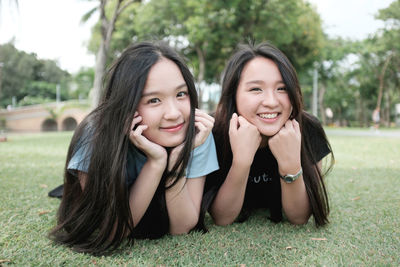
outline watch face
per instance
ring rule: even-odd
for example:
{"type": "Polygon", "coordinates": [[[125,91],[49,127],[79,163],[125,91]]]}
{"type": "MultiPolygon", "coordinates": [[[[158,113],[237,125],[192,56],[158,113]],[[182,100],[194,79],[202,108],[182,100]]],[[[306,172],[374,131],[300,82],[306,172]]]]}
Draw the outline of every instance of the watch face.
{"type": "Polygon", "coordinates": [[[286,183],[292,183],[294,180],[292,176],[286,176],[284,177],[283,178],[286,183]]]}

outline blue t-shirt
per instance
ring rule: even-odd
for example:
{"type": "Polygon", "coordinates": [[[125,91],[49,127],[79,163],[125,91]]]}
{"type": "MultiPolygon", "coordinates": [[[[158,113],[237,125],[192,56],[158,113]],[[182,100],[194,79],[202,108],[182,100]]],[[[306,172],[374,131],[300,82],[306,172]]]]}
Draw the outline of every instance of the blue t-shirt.
{"type": "MultiPolygon", "coordinates": [[[[193,150],[190,157],[186,173],[186,178],[195,178],[204,176],[214,171],[219,169],[214,139],[212,133],[210,133],[205,142],[201,145],[193,150]]],[[[146,156],[130,143],[129,145],[127,159],[127,184],[131,186],[138,176],[140,172],[147,160],[146,156]]],[[[67,168],[70,173],[77,176],[77,171],[88,172],[91,151],[90,151],[88,143],[78,142],[76,151],[71,158],[67,168]]]]}

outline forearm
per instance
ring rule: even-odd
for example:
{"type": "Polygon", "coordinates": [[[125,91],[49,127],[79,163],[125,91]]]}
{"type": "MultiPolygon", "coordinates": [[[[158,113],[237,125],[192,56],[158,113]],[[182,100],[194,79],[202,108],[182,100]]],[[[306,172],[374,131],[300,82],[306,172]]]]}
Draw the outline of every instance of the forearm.
{"type": "Polygon", "coordinates": [[[237,162],[233,162],[233,163],[224,182],[220,188],[212,204],[210,212],[214,220],[217,225],[227,225],[233,223],[239,214],[242,208],[244,200],[248,177],[250,169],[250,165],[237,162]]]}
{"type": "Polygon", "coordinates": [[[292,183],[288,184],[281,180],[282,204],[283,209],[289,221],[294,224],[306,224],[311,214],[311,210],[308,196],[306,190],[303,178],[301,175],[297,180],[292,183]]]}
{"type": "Polygon", "coordinates": [[[188,189],[186,178],[180,178],[174,186],[166,190],[165,194],[166,200],[167,209],[169,218],[170,226],[170,233],[174,235],[187,233],[194,228],[198,221],[200,209],[193,200],[190,193],[188,189]]]}
{"type": "Polygon", "coordinates": [[[148,160],[143,167],[140,173],[135,182],[132,186],[129,193],[129,203],[131,211],[133,222],[135,227],[137,225],[145,213],[152,199],[161,179],[163,173],[166,166],[166,162],[161,161],[157,162],[148,160]]]}

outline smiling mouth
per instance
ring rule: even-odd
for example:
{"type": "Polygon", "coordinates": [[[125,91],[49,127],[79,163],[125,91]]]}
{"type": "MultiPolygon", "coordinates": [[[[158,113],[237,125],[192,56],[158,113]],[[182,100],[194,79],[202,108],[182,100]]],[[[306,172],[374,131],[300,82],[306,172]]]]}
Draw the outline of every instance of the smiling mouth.
{"type": "Polygon", "coordinates": [[[273,119],[277,117],[278,115],[278,113],[261,113],[263,114],[258,114],[259,117],[263,119],[273,119]]]}
{"type": "Polygon", "coordinates": [[[185,123],[181,123],[173,126],[165,127],[160,127],[161,130],[168,132],[176,132],[183,128],[184,124],[185,123]]]}

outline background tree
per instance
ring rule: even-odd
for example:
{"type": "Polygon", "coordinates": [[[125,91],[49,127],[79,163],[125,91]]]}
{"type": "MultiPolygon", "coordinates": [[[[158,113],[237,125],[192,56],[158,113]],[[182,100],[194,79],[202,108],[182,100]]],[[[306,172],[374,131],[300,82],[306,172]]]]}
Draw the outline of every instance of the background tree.
{"type": "MultiPolygon", "coordinates": [[[[133,40],[164,39],[181,51],[188,59],[199,85],[202,81],[209,83],[218,82],[226,61],[238,44],[252,40],[256,42],[269,41],[283,50],[293,62],[300,73],[309,68],[318,56],[321,48],[323,36],[320,17],[316,12],[307,2],[300,0],[277,1],[255,0],[218,1],[208,0],[150,0],[139,7],[136,16],[123,15],[126,25],[115,30],[118,36],[128,36],[119,39],[120,44],[115,47],[125,47],[133,40]]],[[[202,96],[202,89],[200,88],[198,95],[202,96]]]]}
{"type": "Polygon", "coordinates": [[[117,0],[113,1],[103,0],[99,0],[99,6],[87,12],[83,18],[83,21],[88,20],[97,10],[100,15],[99,19],[100,27],[100,40],[98,48],[96,55],[96,59],[94,80],[92,96],[92,106],[93,108],[97,106],[99,102],[102,90],[103,81],[106,65],[108,55],[112,37],[115,29],[116,22],[118,18],[125,9],[130,5],[136,2],[141,2],[141,0],[117,0]]]}
{"type": "Polygon", "coordinates": [[[14,96],[19,105],[36,104],[46,101],[55,101],[56,97],[56,86],[60,84],[61,92],[61,99],[68,99],[68,83],[70,79],[70,74],[59,68],[56,62],[51,60],[39,60],[34,53],[29,54],[25,52],[17,50],[11,42],[0,46],[0,62],[2,62],[2,89],[0,93],[0,106],[5,107],[11,103],[14,96]]]}
{"type": "MultiPolygon", "coordinates": [[[[348,56],[353,53],[355,47],[351,41],[340,38],[330,38],[325,35],[319,60],[315,67],[318,72],[318,114],[323,124],[327,124],[327,119],[325,115],[326,108],[330,108],[337,117],[340,124],[344,124],[345,120],[342,113],[348,108],[349,104],[348,99],[352,93],[349,89],[348,84],[349,82],[346,76],[347,71],[344,67],[344,65],[348,64],[348,56]]],[[[303,77],[302,84],[308,85],[303,88],[305,101],[310,107],[312,100],[312,89],[311,85],[312,74],[310,69],[309,74],[301,76],[303,77]]]]}
{"type": "Polygon", "coordinates": [[[94,79],[94,69],[92,68],[81,68],[73,77],[69,97],[73,99],[78,99],[80,100],[89,98],[89,93],[92,87],[94,79]]]}
{"type": "Polygon", "coordinates": [[[389,126],[391,119],[391,112],[393,103],[392,99],[396,99],[399,103],[400,88],[399,84],[400,84],[400,30],[400,0],[396,0],[391,3],[389,7],[380,10],[376,16],[376,18],[385,22],[385,27],[378,34],[377,43],[377,52],[380,56],[381,61],[379,65],[380,72],[378,78],[379,82],[378,93],[376,108],[380,110],[382,105],[381,103],[382,99],[385,99],[385,107],[382,113],[385,123],[389,126]]]}

